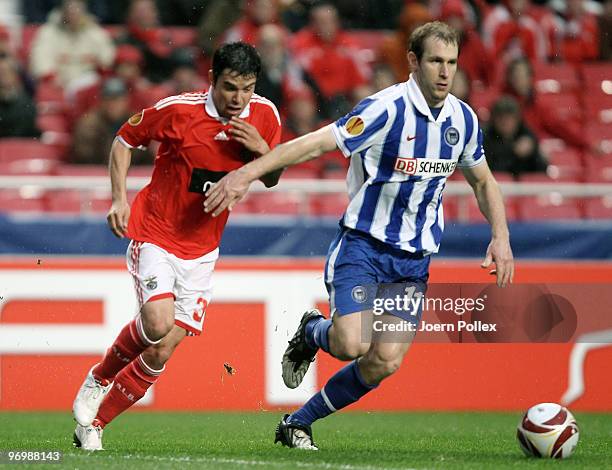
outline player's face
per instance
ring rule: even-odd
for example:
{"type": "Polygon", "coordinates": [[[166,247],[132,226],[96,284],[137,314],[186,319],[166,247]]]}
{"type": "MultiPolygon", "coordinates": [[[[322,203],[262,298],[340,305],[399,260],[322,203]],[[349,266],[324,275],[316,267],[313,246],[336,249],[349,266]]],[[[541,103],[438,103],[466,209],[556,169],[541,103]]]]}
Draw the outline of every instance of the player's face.
{"type": "Polygon", "coordinates": [[[420,88],[429,106],[436,107],[440,105],[449,93],[457,69],[458,51],[458,46],[455,44],[448,44],[443,41],[433,37],[425,39],[423,56],[419,62],[413,52],[408,52],[408,60],[420,88]]]}
{"type": "Polygon", "coordinates": [[[248,104],[255,89],[256,77],[251,75],[250,76],[238,75],[236,72],[225,69],[213,84],[213,101],[220,116],[228,119],[239,116],[248,104]]]}

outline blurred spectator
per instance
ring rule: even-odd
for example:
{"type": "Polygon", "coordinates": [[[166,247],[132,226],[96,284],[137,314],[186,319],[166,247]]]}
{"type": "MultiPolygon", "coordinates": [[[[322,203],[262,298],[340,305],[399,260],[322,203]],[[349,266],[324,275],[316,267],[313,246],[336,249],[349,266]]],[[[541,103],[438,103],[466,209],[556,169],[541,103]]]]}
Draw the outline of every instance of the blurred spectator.
{"type": "MultiPolygon", "coordinates": [[[[71,162],[79,164],[107,164],[111,146],[117,131],[130,116],[127,86],[119,78],[110,78],[103,83],[101,91],[101,100],[98,106],[81,117],[75,127],[71,155],[71,162]]],[[[132,164],[151,164],[151,159],[147,152],[132,153],[132,164]]]]}
{"type": "Polygon", "coordinates": [[[557,13],[556,20],[556,27],[554,31],[553,44],[553,53],[554,57],[560,60],[577,63],[589,60],[596,60],[599,56],[599,29],[596,16],[584,10],[584,0],[567,0],[564,4],[564,10],[557,13]]]}
{"type": "Polygon", "coordinates": [[[197,44],[203,50],[205,57],[212,57],[215,49],[218,43],[218,38],[233,24],[240,18],[240,10],[241,0],[211,0],[209,5],[202,16],[198,25],[198,35],[197,44]]]}
{"type": "Polygon", "coordinates": [[[471,86],[471,82],[469,77],[465,71],[461,68],[457,68],[450,91],[454,96],[468,104],[470,104],[471,86]]]}
{"type": "Polygon", "coordinates": [[[183,25],[194,26],[198,24],[202,15],[213,1],[209,0],[163,0],[158,3],[162,23],[168,25],[183,25]]]}
{"type": "Polygon", "coordinates": [[[342,18],[344,26],[351,29],[393,29],[397,24],[397,16],[406,0],[335,0],[334,3],[338,9],[340,17],[342,18]]]}
{"type": "MultiPolygon", "coordinates": [[[[312,91],[307,88],[303,88],[300,90],[296,91],[291,94],[287,112],[287,116],[283,124],[282,137],[281,141],[284,142],[306,134],[316,130],[325,124],[317,111],[317,106],[315,97],[312,91]]],[[[317,159],[302,163],[300,167],[322,172],[342,168],[346,168],[348,163],[339,150],[329,153],[317,159]]]]}
{"type": "Polygon", "coordinates": [[[12,57],[5,55],[0,58],[0,137],[32,137],[39,136],[40,133],[36,126],[36,108],[35,104],[29,95],[24,91],[19,74],[17,63],[12,57]]]}
{"type": "Polygon", "coordinates": [[[33,81],[27,70],[22,65],[15,55],[15,51],[11,43],[10,33],[7,27],[0,25],[0,58],[4,58],[9,57],[13,59],[18,69],[18,72],[25,92],[32,97],[34,96],[35,86],[33,81]]]}
{"type": "Polygon", "coordinates": [[[96,23],[93,17],[87,13],[85,2],[81,0],[64,0],[60,9],[51,11],[48,20],[37,32],[33,40],[30,61],[31,72],[35,78],[40,80],[53,79],[56,84],[62,87],[66,87],[73,81],[82,79],[87,75],[95,75],[101,69],[106,69],[112,64],[115,52],[114,46],[108,33],[96,23]]]}
{"type": "Polygon", "coordinates": [[[508,65],[506,72],[506,81],[504,89],[505,93],[512,96],[519,102],[525,122],[538,136],[548,134],[563,140],[568,145],[576,147],[582,150],[592,150],[598,152],[595,145],[591,145],[581,131],[581,126],[575,123],[562,120],[541,102],[534,86],[532,65],[525,59],[516,59],[508,65]]]}
{"type": "Polygon", "coordinates": [[[396,84],[397,82],[395,78],[394,74],[392,70],[388,65],[384,64],[379,64],[374,67],[372,77],[370,84],[373,93],[380,91],[396,84]]]}
{"type": "Polygon", "coordinates": [[[612,0],[606,0],[603,4],[603,9],[602,13],[598,18],[599,39],[600,49],[600,59],[604,61],[608,61],[612,60],[612,0]]]}
{"type": "Polygon", "coordinates": [[[533,61],[545,61],[549,54],[547,37],[534,17],[530,15],[531,0],[502,0],[502,2],[493,8],[486,14],[483,24],[483,39],[485,44],[496,59],[506,62],[519,57],[526,57],[533,61]]]}
{"type": "Polygon", "coordinates": [[[151,81],[158,83],[168,78],[171,67],[169,57],[173,49],[169,35],[161,27],[158,10],[154,0],[132,0],[129,6],[124,32],[117,37],[117,44],[130,44],[140,49],[144,58],[144,74],[151,81]]]}
{"type": "Polygon", "coordinates": [[[290,100],[287,111],[287,116],[283,124],[282,135],[282,142],[288,141],[318,129],[323,123],[317,112],[316,102],[314,94],[309,89],[305,88],[295,92],[290,96],[290,100]]]}
{"type": "Polygon", "coordinates": [[[349,111],[355,101],[367,94],[369,90],[367,84],[369,72],[366,65],[360,61],[357,45],[350,35],[340,28],[338,13],[334,6],[328,3],[320,3],[311,10],[310,25],[294,35],[292,47],[296,58],[306,71],[314,80],[321,91],[323,101],[325,105],[322,111],[326,117],[332,119],[340,116],[349,111]]]}
{"type": "Polygon", "coordinates": [[[512,97],[502,96],[494,104],[491,110],[491,117],[487,127],[484,132],[483,144],[488,164],[492,171],[506,172],[518,176],[523,173],[532,172],[545,172],[548,165],[545,159],[540,152],[537,138],[523,121],[519,104],[512,97]]]}
{"type": "Polygon", "coordinates": [[[274,24],[278,22],[278,0],[245,0],[243,6],[243,16],[224,33],[221,38],[221,43],[225,43],[241,41],[252,45],[256,45],[260,28],[265,25],[270,24],[274,24]]]}
{"type": "Polygon", "coordinates": [[[26,23],[44,23],[52,10],[60,6],[62,0],[21,0],[21,13],[24,15],[26,23]]]}
{"type": "MultiPolygon", "coordinates": [[[[129,109],[132,113],[153,105],[158,100],[171,94],[166,87],[155,86],[142,74],[143,60],[142,52],[134,46],[126,44],[118,47],[112,72],[112,76],[120,78],[127,87],[129,98],[129,109]]],[[[104,79],[100,79],[92,84],[86,84],[82,87],[71,90],[68,98],[71,103],[72,119],[76,120],[86,112],[98,105],[104,79]]]]}
{"type": "Polygon", "coordinates": [[[283,7],[281,13],[282,22],[290,31],[294,33],[307,26],[309,18],[310,9],[321,0],[283,0],[283,7]]]}
{"type": "MultiPolygon", "coordinates": [[[[269,24],[260,29],[257,46],[262,62],[262,70],[256,85],[256,93],[271,100],[283,115],[287,110],[288,96],[295,93],[308,86],[305,81],[304,70],[292,59],[286,47],[288,36],[286,32],[277,25],[269,24]]],[[[308,76],[306,81],[312,81],[308,76]]]]}
{"type": "Polygon", "coordinates": [[[178,48],[173,51],[170,57],[172,68],[171,78],[164,84],[167,96],[207,89],[209,83],[201,77],[197,72],[195,59],[193,51],[187,48],[178,48]]]}
{"type": "Polygon", "coordinates": [[[423,5],[419,3],[407,3],[402,10],[399,19],[399,26],[396,32],[392,36],[385,38],[378,53],[380,61],[388,65],[393,71],[396,82],[402,82],[407,80],[409,75],[409,70],[406,51],[409,37],[413,30],[419,26],[432,20],[429,10],[423,5]]]}
{"type": "Polygon", "coordinates": [[[478,33],[468,18],[468,9],[463,0],[446,0],[442,5],[440,16],[441,20],[445,22],[455,29],[460,34],[460,48],[459,63],[461,67],[467,74],[471,82],[476,86],[491,86],[496,76],[496,62],[485,47],[478,33]]]}
{"type": "MultiPolygon", "coordinates": [[[[90,12],[97,18],[100,23],[109,24],[116,24],[122,22],[125,9],[125,0],[89,0],[86,2],[90,12]]],[[[49,13],[55,8],[61,5],[62,0],[21,0],[21,11],[25,18],[25,23],[41,23],[45,22],[49,13]]]]}

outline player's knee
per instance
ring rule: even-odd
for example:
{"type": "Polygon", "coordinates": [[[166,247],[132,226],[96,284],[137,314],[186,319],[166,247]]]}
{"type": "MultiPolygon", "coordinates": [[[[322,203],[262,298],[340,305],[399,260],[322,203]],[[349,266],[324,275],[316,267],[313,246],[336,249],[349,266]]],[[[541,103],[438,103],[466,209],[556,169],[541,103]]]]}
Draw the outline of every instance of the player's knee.
{"type": "Polygon", "coordinates": [[[148,339],[152,341],[157,341],[166,336],[172,329],[174,324],[174,320],[173,316],[167,315],[160,315],[150,318],[143,318],[143,326],[148,339]]]}
{"type": "Polygon", "coordinates": [[[165,364],[169,359],[173,352],[174,348],[167,346],[157,346],[149,348],[143,352],[143,358],[146,364],[152,368],[157,370],[162,369],[165,364]]]}
{"type": "Polygon", "coordinates": [[[358,358],[362,356],[367,352],[369,348],[369,344],[363,343],[359,340],[355,340],[351,341],[342,341],[335,345],[333,352],[333,356],[341,360],[350,360],[358,358]]]}
{"type": "Polygon", "coordinates": [[[376,378],[380,380],[391,375],[397,371],[401,365],[402,361],[402,356],[397,354],[393,351],[370,350],[362,362],[362,365],[369,369],[376,378]]]}

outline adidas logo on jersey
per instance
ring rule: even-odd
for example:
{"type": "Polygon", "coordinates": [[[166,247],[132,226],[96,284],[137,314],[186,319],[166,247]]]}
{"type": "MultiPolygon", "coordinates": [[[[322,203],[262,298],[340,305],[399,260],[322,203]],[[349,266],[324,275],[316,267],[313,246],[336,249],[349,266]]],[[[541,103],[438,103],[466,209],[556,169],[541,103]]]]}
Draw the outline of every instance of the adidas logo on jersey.
{"type": "Polygon", "coordinates": [[[224,130],[221,130],[214,138],[214,140],[225,141],[229,141],[230,139],[229,137],[224,130]]]}

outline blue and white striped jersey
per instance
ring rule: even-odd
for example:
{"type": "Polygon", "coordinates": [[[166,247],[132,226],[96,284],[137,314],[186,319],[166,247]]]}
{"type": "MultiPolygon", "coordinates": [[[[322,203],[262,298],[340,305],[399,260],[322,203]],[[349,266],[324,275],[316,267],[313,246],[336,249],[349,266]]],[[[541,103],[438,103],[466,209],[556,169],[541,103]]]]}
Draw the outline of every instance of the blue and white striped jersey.
{"type": "Polygon", "coordinates": [[[343,217],[343,226],[367,233],[379,240],[406,251],[430,254],[438,251],[444,226],[442,200],[442,193],[447,177],[458,167],[473,167],[485,161],[482,145],[482,135],[476,115],[470,107],[452,95],[448,95],[437,119],[434,118],[415,80],[412,76],[407,82],[394,85],[363,100],[348,114],[331,125],[338,146],[345,155],[351,158],[347,181],[350,202],[343,217]]]}

